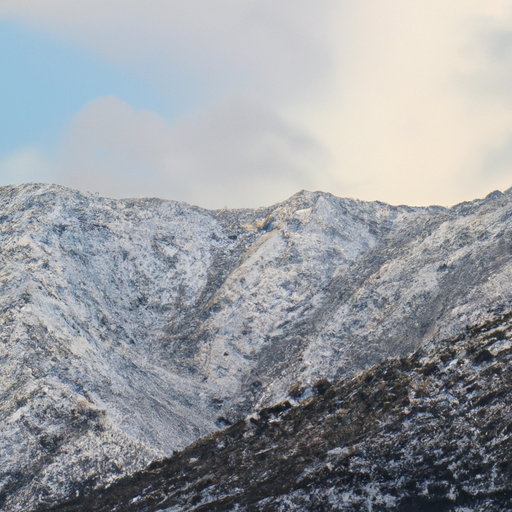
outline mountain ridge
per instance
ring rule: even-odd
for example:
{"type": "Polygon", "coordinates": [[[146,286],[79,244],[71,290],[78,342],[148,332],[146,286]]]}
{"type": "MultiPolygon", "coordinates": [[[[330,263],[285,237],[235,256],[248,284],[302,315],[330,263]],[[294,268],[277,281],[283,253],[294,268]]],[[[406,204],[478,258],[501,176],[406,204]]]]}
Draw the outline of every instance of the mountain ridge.
{"type": "Polygon", "coordinates": [[[287,397],[290,388],[299,384],[309,389],[320,378],[338,379],[392,356],[403,356],[423,344],[452,336],[466,327],[497,317],[511,305],[512,204],[510,190],[449,208],[393,206],[341,198],[319,192],[301,192],[277,205],[256,209],[210,211],[178,202],[155,199],[112,200],[51,185],[25,185],[0,188],[0,356],[4,369],[0,382],[0,458],[5,462],[0,470],[0,505],[6,510],[25,510],[66,497],[79,482],[107,483],[183,448],[193,441],[287,397]]]}

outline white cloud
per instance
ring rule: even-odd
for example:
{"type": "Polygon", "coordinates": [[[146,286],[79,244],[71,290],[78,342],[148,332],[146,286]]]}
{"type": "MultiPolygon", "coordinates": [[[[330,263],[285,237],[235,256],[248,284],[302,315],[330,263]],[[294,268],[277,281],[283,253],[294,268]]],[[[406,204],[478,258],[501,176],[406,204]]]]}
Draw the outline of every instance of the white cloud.
{"type": "Polygon", "coordinates": [[[178,119],[171,125],[155,113],[148,111],[136,111],[124,102],[114,97],[104,97],[93,101],[77,116],[63,142],[60,182],[73,187],[99,192],[103,195],[118,197],[137,195],[157,196],[178,199],[213,208],[224,207],[258,206],[283,200],[305,186],[318,189],[324,184],[329,158],[325,151],[308,136],[290,127],[269,109],[240,99],[232,98],[203,111],[178,119]],[[316,174],[311,176],[311,169],[316,169],[316,174]]]}
{"type": "Polygon", "coordinates": [[[50,161],[43,155],[41,151],[33,147],[27,147],[8,155],[0,161],[0,185],[8,185],[23,182],[38,181],[42,182],[49,181],[53,181],[55,169],[50,161]]]}
{"type": "Polygon", "coordinates": [[[488,169],[488,154],[496,144],[508,143],[512,134],[512,90],[501,87],[500,72],[510,68],[512,62],[503,51],[504,60],[497,66],[493,64],[486,40],[500,31],[511,34],[510,2],[445,2],[438,0],[412,2],[394,1],[361,1],[353,12],[353,33],[350,47],[345,46],[339,55],[337,84],[341,84],[342,94],[334,87],[318,102],[290,106],[288,114],[298,125],[306,127],[331,151],[346,179],[352,181],[354,194],[362,198],[419,204],[439,203],[448,204],[483,195],[494,188],[505,188],[512,185],[512,159],[499,176],[488,169]],[[497,86],[504,94],[499,99],[493,91],[497,86]],[[494,76],[488,72],[490,65],[497,68],[494,76]],[[484,77],[489,82],[479,86],[484,77]]]}
{"type": "Polygon", "coordinates": [[[131,69],[164,90],[176,79],[189,83],[199,101],[206,106],[185,118],[171,121],[103,99],[86,107],[74,122],[65,144],[69,166],[66,180],[89,187],[92,180],[116,195],[162,194],[208,205],[216,193],[220,202],[234,205],[272,202],[300,188],[325,188],[337,194],[399,203],[448,204],[485,194],[494,188],[506,188],[512,184],[512,4],[511,0],[347,0],[219,1],[189,0],[91,0],[85,3],[62,0],[2,0],[0,15],[94,50],[107,59],[131,69]]]}
{"type": "Polygon", "coordinates": [[[329,49],[325,44],[323,30],[317,30],[326,24],[336,9],[337,1],[329,0],[313,4],[308,0],[254,0],[250,1],[220,0],[209,2],[202,0],[153,0],[149,2],[138,0],[89,0],[85,2],[71,2],[64,0],[43,0],[35,3],[31,0],[3,0],[0,4],[0,15],[23,22],[33,28],[50,32],[73,42],[95,50],[104,57],[142,72],[152,81],[164,87],[176,79],[177,73],[187,76],[193,87],[207,96],[241,90],[260,100],[285,100],[316,83],[330,71],[329,49]]]}

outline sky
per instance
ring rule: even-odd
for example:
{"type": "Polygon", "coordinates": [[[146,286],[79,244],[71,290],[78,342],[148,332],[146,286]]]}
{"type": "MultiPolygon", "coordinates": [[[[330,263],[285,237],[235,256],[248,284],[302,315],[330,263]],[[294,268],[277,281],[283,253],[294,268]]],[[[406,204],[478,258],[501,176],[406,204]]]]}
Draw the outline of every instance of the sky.
{"type": "Polygon", "coordinates": [[[37,0],[0,0],[0,185],[28,182],[52,182],[114,198],[152,196],[184,201],[208,208],[265,206],[281,201],[302,189],[327,191],[339,196],[412,205],[451,205],[512,187],[512,0],[233,0],[37,0]]]}

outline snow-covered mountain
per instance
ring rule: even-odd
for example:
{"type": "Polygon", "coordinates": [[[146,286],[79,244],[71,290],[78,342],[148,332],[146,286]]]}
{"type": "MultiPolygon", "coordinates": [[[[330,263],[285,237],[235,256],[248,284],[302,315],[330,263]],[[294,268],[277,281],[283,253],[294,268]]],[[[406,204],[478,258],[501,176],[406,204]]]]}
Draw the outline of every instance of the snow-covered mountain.
{"type": "Polygon", "coordinates": [[[209,211],[178,202],[149,199],[111,200],[57,186],[32,184],[0,188],[0,397],[0,505],[6,510],[29,510],[39,503],[48,503],[98,482],[107,482],[140,468],[253,411],[283,399],[294,385],[309,387],[320,378],[335,379],[391,356],[406,354],[425,342],[444,338],[507,311],[512,303],[512,192],[494,193],[484,199],[447,208],[414,208],[342,199],[323,193],[300,192],[285,202],[265,209],[209,211]]]}

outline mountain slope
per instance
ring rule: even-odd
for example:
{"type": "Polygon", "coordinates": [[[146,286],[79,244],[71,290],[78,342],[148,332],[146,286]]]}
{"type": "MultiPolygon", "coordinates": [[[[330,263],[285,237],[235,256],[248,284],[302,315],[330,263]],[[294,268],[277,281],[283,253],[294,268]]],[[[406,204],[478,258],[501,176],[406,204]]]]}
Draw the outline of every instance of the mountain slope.
{"type": "Polygon", "coordinates": [[[510,394],[512,390],[512,312],[489,323],[467,330],[458,337],[431,343],[410,356],[388,360],[336,385],[321,380],[316,386],[316,395],[297,403],[285,401],[194,444],[172,458],[151,464],[147,470],[123,479],[106,489],[82,490],[82,496],[49,509],[55,512],[160,511],[318,511],[450,511],[473,510],[502,511],[512,508],[512,454],[510,394]]]}
{"type": "Polygon", "coordinates": [[[262,209],[208,211],[181,203],[154,199],[110,200],[52,185],[25,185],[0,188],[0,356],[3,370],[0,379],[0,505],[6,510],[25,510],[70,495],[85,484],[108,482],[144,467],[151,460],[167,456],[219,428],[286,397],[289,389],[299,383],[309,388],[318,378],[336,379],[391,356],[404,355],[424,343],[451,336],[467,326],[497,317],[511,307],[512,193],[494,193],[484,199],[450,208],[414,208],[338,198],[322,193],[301,192],[281,204],[262,209]]]}

